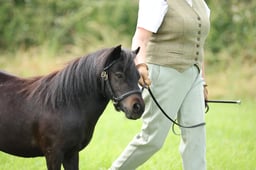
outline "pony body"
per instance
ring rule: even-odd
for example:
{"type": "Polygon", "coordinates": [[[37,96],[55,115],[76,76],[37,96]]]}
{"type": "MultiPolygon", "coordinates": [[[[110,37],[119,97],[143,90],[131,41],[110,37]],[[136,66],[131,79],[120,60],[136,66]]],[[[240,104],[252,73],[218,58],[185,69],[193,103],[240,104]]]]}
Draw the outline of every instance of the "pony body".
{"type": "MultiPolygon", "coordinates": [[[[34,77],[26,79],[0,72],[0,150],[4,152],[18,156],[27,157],[45,156],[47,164],[48,170],[59,170],[62,163],[65,170],[74,169],[78,169],[78,163],[79,151],[88,145],[92,137],[95,125],[112,97],[111,95],[119,95],[135,89],[139,89],[137,84],[139,76],[134,64],[133,60],[136,55],[135,52],[122,50],[120,45],[112,48],[100,50],[85,57],[79,58],[71,62],[64,69],[49,74],[45,76],[34,77]],[[114,62],[115,62],[109,69],[109,81],[114,94],[110,94],[108,90],[103,88],[101,74],[105,67],[114,62]]],[[[127,118],[136,119],[140,117],[144,110],[144,103],[140,93],[133,93],[123,99],[117,104],[119,109],[125,112],[127,118]]]]}

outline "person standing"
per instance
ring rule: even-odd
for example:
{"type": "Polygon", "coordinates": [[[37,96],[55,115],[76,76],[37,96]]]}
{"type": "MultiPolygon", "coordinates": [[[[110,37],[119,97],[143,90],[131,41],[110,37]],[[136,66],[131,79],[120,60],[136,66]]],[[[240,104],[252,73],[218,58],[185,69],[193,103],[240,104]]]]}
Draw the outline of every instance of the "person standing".
{"type": "MultiPolygon", "coordinates": [[[[140,0],[137,24],[136,30],[132,42],[132,49],[141,48],[135,60],[139,72],[141,76],[139,82],[141,86],[149,87],[161,106],[171,118],[176,118],[179,123],[185,126],[190,126],[204,122],[204,108],[208,93],[206,87],[204,79],[204,66],[203,62],[204,54],[204,44],[210,28],[210,20],[209,22],[210,11],[204,0],[140,0]]],[[[109,170],[134,170],[145,162],[162,147],[172,124],[161,112],[154,103],[147,90],[144,90],[143,95],[146,104],[146,108],[142,118],[143,124],[141,130],[128,145],[121,155],[115,160],[109,170]]],[[[184,170],[206,170],[206,134],[205,125],[193,128],[181,128],[181,140],[179,148],[182,160],[182,166],[184,170]]]]}

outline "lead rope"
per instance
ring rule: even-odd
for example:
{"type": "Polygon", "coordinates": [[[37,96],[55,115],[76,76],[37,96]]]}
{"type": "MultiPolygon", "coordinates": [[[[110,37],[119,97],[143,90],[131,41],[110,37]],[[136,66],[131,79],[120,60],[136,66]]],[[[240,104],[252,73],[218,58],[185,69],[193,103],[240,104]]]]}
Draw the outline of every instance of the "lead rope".
{"type": "Polygon", "coordinates": [[[152,98],[154,102],[164,115],[166,118],[170,120],[173,124],[172,130],[174,134],[179,135],[175,132],[174,127],[174,125],[176,125],[182,128],[193,128],[201,126],[204,126],[206,123],[205,122],[194,125],[188,126],[182,125],[174,120],[167,114],[166,113],[160,105],[153,94],[150,88],[150,87],[143,87],[142,90],[143,92],[144,88],[146,88],[149,92],[149,93],[152,98]]]}

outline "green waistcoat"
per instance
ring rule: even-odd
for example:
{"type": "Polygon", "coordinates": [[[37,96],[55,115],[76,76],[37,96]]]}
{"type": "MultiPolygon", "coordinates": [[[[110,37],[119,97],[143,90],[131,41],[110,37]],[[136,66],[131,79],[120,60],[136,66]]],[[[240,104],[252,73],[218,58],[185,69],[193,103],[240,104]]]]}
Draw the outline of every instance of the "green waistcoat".
{"type": "Polygon", "coordinates": [[[147,62],[149,63],[161,65],[171,67],[181,72],[185,70],[191,66],[195,64],[201,69],[204,53],[204,43],[210,27],[209,17],[207,15],[205,7],[203,0],[192,0],[193,2],[192,8],[185,0],[168,0],[168,10],[160,27],[157,33],[153,34],[148,44],[147,49],[147,62]]]}

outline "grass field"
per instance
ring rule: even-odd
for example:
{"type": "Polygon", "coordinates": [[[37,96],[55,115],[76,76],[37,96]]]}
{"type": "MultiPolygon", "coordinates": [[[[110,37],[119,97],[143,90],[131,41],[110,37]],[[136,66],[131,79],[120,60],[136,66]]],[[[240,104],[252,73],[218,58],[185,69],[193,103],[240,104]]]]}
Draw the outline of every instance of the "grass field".
{"type": "MultiPolygon", "coordinates": [[[[243,100],[241,105],[215,104],[210,104],[210,110],[206,116],[207,138],[207,152],[208,170],[256,170],[255,160],[256,162],[256,135],[255,131],[256,127],[256,116],[255,112],[256,106],[256,101],[243,96],[239,99],[243,100]]],[[[80,152],[80,170],[106,170],[134,136],[140,129],[141,124],[140,120],[135,121],[127,120],[122,113],[116,112],[110,104],[97,124],[93,139],[87,148],[80,152]]],[[[54,70],[62,66],[62,63],[69,59],[66,57],[52,60],[48,57],[40,57],[40,61],[38,57],[31,57],[21,54],[21,58],[11,59],[7,60],[0,57],[0,68],[9,72],[23,76],[48,73],[50,70],[54,70]]],[[[170,133],[163,148],[141,167],[137,170],[166,170],[170,169],[181,170],[181,162],[178,150],[179,141],[179,137],[170,132],[170,133]]],[[[0,170],[45,170],[46,167],[44,158],[22,158],[16,157],[0,152],[0,170]]],[[[31,56],[39,53],[35,51],[31,56]]]]}
{"type": "MultiPolygon", "coordinates": [[[[243,101],[242,105],[230,105],[210,104],[210,110],[206,115],[207,131],[207,152],[208,170],[256,170],[255,162],[256,156],[256,147],[255,143],[256,139],[256,135],[255,131],[256,127],[255,103],[248,101],[243,101]]],[[[112,161],[117,157],[127,144],[139,130],[141,124],[140,120],[136,121],[127,120],[122,113],[116,112],[110,104],[98,123],[92,140],[88,147],[83,150],[80,154],[80,170],[105,170],[110,166],[112,161]]],[[[181,161],[178,151],[179,137],[170,132],[164,147],[146,163],[138,169],[141,170],[165,170],[170,169],[181,170],[181,161]]],[[[42,158],[20,158],[5,154],[1,152],[0,155],[0,170],[42,170],[46,169],[45,160],[42,158]]]]}

